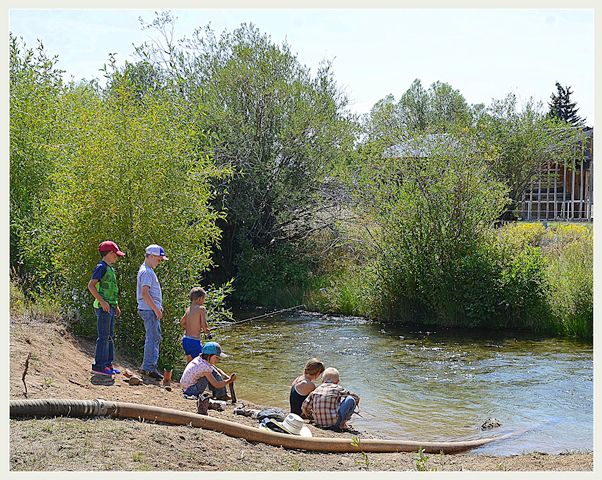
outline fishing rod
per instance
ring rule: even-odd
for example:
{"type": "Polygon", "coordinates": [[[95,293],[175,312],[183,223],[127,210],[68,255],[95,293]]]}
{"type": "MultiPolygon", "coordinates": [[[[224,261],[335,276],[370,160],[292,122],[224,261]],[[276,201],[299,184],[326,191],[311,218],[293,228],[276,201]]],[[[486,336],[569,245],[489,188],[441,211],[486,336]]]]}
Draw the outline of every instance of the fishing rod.
{"type": "Polygon", "coordinates": [[[296,306],[283,309],[271,312],[257,316],[237,321],[224,324],[219,324],[211,330],[217,330],[223,328],[227,328],[254,320],[271,316],[279,314],[288,311],[297,309],[306,306],[302,304],[296,306]]]}

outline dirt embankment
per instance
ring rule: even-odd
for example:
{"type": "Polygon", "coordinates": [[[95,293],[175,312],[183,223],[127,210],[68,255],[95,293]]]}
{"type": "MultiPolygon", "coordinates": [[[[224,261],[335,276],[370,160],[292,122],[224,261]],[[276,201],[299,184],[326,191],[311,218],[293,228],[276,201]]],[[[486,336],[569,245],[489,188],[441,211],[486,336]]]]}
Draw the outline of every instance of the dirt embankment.
{"type": "MultiPolygon", "coordinates": [[[[593,456],[592,452],[555,455],[536,453],[503,457],[477,455],[469,453],[454,455],[419,455],[415,453],[373,454],[356,453],[342,454],[318,453],[290,450],[252,443],[215,432],[184,426],[176,426],[135,421],[98,418],[85,420],[71,418],[11,419],[10,424],[10,470],[84,470],[91,471],[114,470],[192,471],[203,470],[226,471],[348,471],[352,470],[391,471],[435,470],[442,471],[525,471],[536,470],[559,471],[593,471],[593,456]]],[[[62,324],[37,322],[27,318],[12,318],[10,333],[10,399],[17,399],[30,398],[102,399],[145,404],[196,412],[196,402],[184,399],[177,384],[169,391],[156,384],[128,385],[122,375],[116,375],[114,383],[92,381],[89,373],[94,352],[94,342],[72,336],[62,324]],[[31,353],[24,384],[22,380],[26,358],[31,353]]],[[[232,414],[234,406],[228,405],[225,412],[209,411],[210,415],[257,427],[256,420],[232,414]]],[[[339,436],[351,439],[352,435],[322,431],[310,426],[314,436],[339,436]]],[[[118,368],[136,370],[134,362],[116,361],[118,368]]],[[[373,438],[368,432],[362,432],[360,437],[373,438]]]]}

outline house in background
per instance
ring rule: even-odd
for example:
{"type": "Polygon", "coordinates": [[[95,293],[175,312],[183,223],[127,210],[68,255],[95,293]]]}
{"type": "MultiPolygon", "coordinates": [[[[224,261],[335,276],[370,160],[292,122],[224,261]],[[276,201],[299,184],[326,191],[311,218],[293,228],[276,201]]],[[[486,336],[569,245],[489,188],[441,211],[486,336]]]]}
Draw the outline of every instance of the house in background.
{"type": "Polygon", "coordinates": [[[420,136],[413,138],[403,143],[397,144],[385,149],[383,156],[385,158],[426,158],[432,155],[436,151],[453,151],[458,149],[462,146],[459,141],[449,134],[427,134],[429,135],[420,136]]]}
{"type": "Polygon", "coordinates": [[[525,220],[585,221],[593,221],[593,128],[588,127],[584,129],[586,137],[585,143],[576,149],[573,162],[567,162],[560,164],[552,162],[547,163],[534,178],[523,194],[519,203],[517,213],[520,219],[525,220]]]}
{"type": "MultiPolygon", "coordinates": [[[[584,131],[586,138],[584,144],[576,147],[573,161],[562,163],[548,162],[532,180],[523,193],[518,203],[515,213],[519,220],[589,221],[593,220],[593,128],[587,127],[584,131]]],[[[389,147],[383,153],[383,158],[426,158],[435,151],[456,150],[461,144],[449,134],[431,134],[389,147]]]]}

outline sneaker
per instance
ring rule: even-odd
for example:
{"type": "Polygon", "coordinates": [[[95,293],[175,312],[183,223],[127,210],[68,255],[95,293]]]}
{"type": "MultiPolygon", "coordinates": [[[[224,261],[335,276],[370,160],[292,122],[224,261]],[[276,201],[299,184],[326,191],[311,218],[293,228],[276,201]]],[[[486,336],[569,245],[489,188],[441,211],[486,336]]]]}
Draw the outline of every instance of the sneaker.
{"type": "Polygon", "coordinates": [[[140,370],[140,373],[145,376],[158,380],[162,380],[163,378],[163,376],[157,371],[156,370],[154,371],[140,370]]]}
{"type": "Polygon", "coordinates": [[[92,373],[101,375],[112,376],[113,374],[113,370],[108,367],[104,367],[103,369],[98,369],[92,368],[92,373]]]}
{"type": "Polygon", "coordinates": [[[121,371],[117,369],[111,364],[112,365],[108,365],[108,368],[112,370],[113,372],[113,374],[120,374],[121,372],[121,371]]]}
{"type": "Polygon", "coordinates": [[[342,433],[359,434],[360,432],[356,430],[353,426],[348,424],[349,425],[347,425],[343,427],[339,427],[335,426],[331,427],[331,430],[338,433],[342,433]]]}
{"type": "Polygon", "coordinates": [[[213,398],[216,400],[228,401],[232,399],[231,398],[227,393],[225,396],[219,396],[219,397],[214,395],[213,398]]]}

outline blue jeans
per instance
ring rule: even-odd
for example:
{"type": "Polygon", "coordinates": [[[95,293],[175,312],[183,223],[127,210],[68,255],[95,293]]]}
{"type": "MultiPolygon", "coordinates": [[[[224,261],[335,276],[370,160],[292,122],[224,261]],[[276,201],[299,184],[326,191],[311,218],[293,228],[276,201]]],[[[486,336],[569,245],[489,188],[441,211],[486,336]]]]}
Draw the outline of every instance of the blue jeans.
{"type": "Polygon", "coordinates": [[[114,345],[113,340],[116,309],[111,305],[109,312],[105,312],[101,307],[94,310],[97,318],[97,338],[95,352],[95,361],[92,368],[99,371],[112,364],[114,357],[114,345]]]}
{"type": "MultiPolygon", "coordinates": [[[[219,399],[225,398],[227,394],[225,387],[216,389],[209,382],[205,376],[203,376],[196,382],[198,383],[192,385],[185,390],[184,393],[186,395],[199,397],[203,393],[207,387],[213,392],[213,396],[219,399]]],[[[213,368],[212,373],[215,379],[221,382],[223,379],[219,372],[213,368]]]]}
{"type": "Polygon", "coordinates": [[[143,319],[146,335],[145,334],[144,354],[143,358],[142,369],[150,372],[158,370],[159,349],[162,338],[162,334],[161,330],[160,321],[152,310],[138,310],[139,315],[143,319]]]}
{"type": "Polygon", "coordinates": [[[341,403],[338,410],[337,422],[334,427],[340,428],[342,424],[348,421],[351,417],[353,413],[356,406],[356,403],[354,398],[348,395],[341,403]]]}

